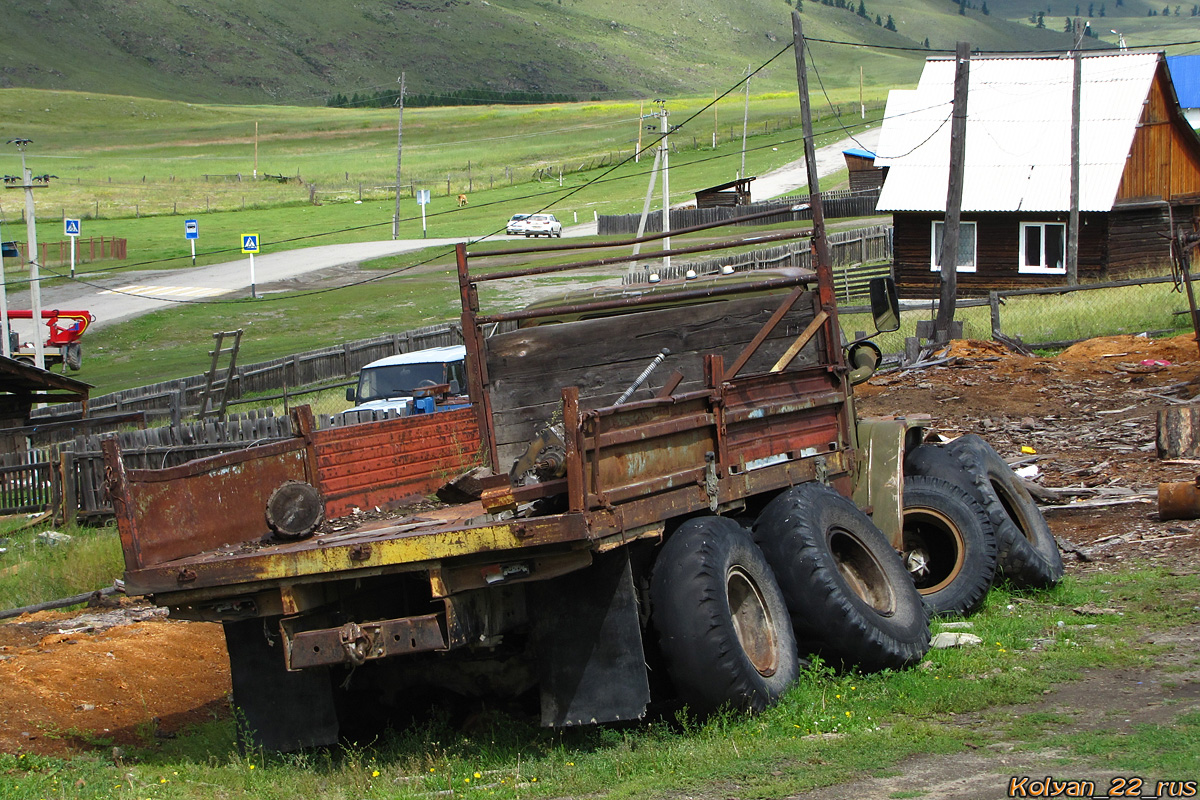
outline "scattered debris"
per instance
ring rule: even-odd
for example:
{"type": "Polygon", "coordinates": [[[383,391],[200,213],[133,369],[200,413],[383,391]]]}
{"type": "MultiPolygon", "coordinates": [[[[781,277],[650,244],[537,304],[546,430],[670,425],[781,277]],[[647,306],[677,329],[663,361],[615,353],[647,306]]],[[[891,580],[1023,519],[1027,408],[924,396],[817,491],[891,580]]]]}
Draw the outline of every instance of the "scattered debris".
{"type": "Polygon", "coordinates": [[[949,631],[941,632],[933,636],[930,643],[930,647],[934,649],[947,649],[957,647],[970,646],[977,645],[982,643],[982,638],[974,634],[949,631]]]}

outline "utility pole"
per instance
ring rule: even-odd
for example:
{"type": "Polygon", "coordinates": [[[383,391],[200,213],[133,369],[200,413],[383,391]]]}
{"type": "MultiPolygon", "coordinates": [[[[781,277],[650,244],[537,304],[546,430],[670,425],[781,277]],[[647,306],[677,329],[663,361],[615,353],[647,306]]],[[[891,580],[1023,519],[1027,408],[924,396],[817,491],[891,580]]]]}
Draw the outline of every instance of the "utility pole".
{"type": "Polygon", "coordinates": [[[957,269],[965,159],[965,145],[969,75],[970,43],[959,41],[957,45],[951,132],[951,144],[949,177],[942,245],[940,253],[941,275],[942,280],[938,312],[935,322],[935,339],[940,342],[947,342],[951,339],[956,304],[957,284],[957,269]]]}
{"type": "Polygon", "coordinates": [[[747,65],[746,79],[743,129],[741,163],[739,178],[746,178],[745,163],[748,117],[749,83],[751,71],[751,65],[747,65]]]}
{"type": "MultiPolygon", "coordinates": [[[[669,125],[667,120],[669,113],[666,109],[665,100],[660,103],[660,127],[661,137],[660,148],[661,156],[660,167],[662,171],[662,190],[663,194],[662,227],[665,236],[663,240],[663,250],[668,253],[671,249],[670,232],[670,198],[668,161],[669,157],[669,125]]],[[[664,255],[662,264],[664,273],[670,268],[670,255],[664,255]]]]}
{"type": "Polygon", "coordinates": [[[1079,208],[1080,168],[1081,164],[1080,141],[1081,119],[1081,49],[1083,33],[1083,27],[1080,17],[1075,18],[1075,49],[1073,53],[1072,109],[1071,132],[1070,212],[1068,230],[1066,275],[1068,285],[1078,285],[1078,258],[1080,226],[1079,208]]]}
{"type": "Polygon", "coordinates": [[[860,83],[859,87],[860,91],[860,113],[861,119],[865,120],[865,105],[863,95],[863,68],[860,64],[860,83]]]}
{"type": "MultiPolygon", "coordinates": [[[[400,205],[402,135],[405,86],[405,74],[403,70],[399,80],[400,85],[398,131],[397,161],[396,176],[395,207],[393,226],[393,240],[398,239],[399,227],[400,205]]],[[[424,207],[421,211],[424,215],[424,207]]]]}
{"type": "MultiPolygon", "coordinates": [[[[661,170],[663,186],[663,220],[662,231],[667,235],[663,240],[663,250],[670,251],[670,198],[668,164],[669,142],[668,142],[669,126],[667,120],[669,113],[666,109],[664,100],[658,99],[652,101],[660,106],[658,111],[643,118],[646,119],[658,117],[660,121],[659,128],[661,139],[659,146],[656,150],[654,164],[651,171],[651,176],[636,236],[639,240],[643,235],[658,174],[661,170]]],[[[663,258],[663,271],[670,267],[670,256],[666,254],[663,258]]],[[[635,256],[640,253],[641,243],[637,242],[631,254],[635,256]]],[[[629,269],[631,275],[637,263],[631,263],[629,269]]]]}
{"type": "Polygon", "coordinates": [[[32,317],[34,321],[34,336],[35,367],[45,370],[45,364],[41,331],[41,310],[40,281],[37,257],[37,245],[32,177],[31,171],[26,167],[25,149],[33,141],[23,138],[10,139],[8,143],[16,146],[21,155],[23,186],[25,193],[26,220],[30,275],[30,292],[32,317]]]}
{"type": "Polygon", "coordinates": [[[257,178],[258,149],[259,129],[259,122],[255,120],[255,138],[254,155],[253,178],[255,181],[257,178]]]}
{"type": "Polygon", "coordinates": [[[799,95],[802,114],[802,124],[807,177],[813,221],[813,252],[815,256],[815,268],[818,274],[820,307],[834,318],[836,327],[836,300],[832,289],[833,283],[832,270],[819,187],[819,179],[816,162],[805,58],[806,49],[799,12],[793,10],[792,15],[794,43],[799,95]]]}
{"type": "Polygon", "coordinates": [[[640,163],[640,155],[642,148],[642,138],[644,114],[644,100],[639,102],[638,134],[637,139],[637,143],[635,151],[635,163],[640,163]]]}
{"type": "Polygon", "coordinates": [[[718,95],[716,90],[714,90],[714,101],[713,105],[714,117],[714,127],[712,139],[712,146],[715,151],[717,145],[718,131],[718,95]]]}

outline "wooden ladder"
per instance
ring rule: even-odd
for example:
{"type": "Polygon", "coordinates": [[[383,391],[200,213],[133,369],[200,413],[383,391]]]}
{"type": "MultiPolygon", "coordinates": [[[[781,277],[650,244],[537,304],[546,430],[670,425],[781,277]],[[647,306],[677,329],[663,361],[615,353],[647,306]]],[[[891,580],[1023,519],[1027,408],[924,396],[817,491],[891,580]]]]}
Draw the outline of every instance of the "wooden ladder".
{"type": "Polygon", "coordinates": [[[197,416],[201,421],[210,416],[223,420],[226,415],[228,391],[236,364],[237,356],[243,331],[239,329],[231,332],[214,332],[215,347],[210,353],[212,359],[210,368],[206,375],[206,384],[200,396],[200,406],[197,416]],[[228,353],[228,364],[222,368],[220,359],[228,353]],[[233,343],[226,348],[225,342],[227,336],[233,343]]]}

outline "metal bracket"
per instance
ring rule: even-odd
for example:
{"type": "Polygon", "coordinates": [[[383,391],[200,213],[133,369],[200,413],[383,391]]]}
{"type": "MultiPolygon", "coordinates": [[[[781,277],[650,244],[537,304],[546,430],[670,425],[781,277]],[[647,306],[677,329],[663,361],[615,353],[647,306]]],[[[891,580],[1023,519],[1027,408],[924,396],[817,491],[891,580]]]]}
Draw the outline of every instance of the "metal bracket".
{"type": "Polygon", "coordinates": [[[816,480],[823,484],[828,485],[829,481],[828,474],[828,467],[825,455],[819,455],[813,458],[816,480]]]}

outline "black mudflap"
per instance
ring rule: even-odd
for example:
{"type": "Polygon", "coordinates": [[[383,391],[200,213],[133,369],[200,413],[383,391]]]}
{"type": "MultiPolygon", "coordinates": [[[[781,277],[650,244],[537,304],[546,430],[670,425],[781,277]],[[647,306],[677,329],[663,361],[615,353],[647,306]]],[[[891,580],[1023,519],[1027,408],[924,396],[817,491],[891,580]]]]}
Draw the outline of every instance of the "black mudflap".
{"type": "Polygon", "coordinates": [[[288,751],[336,743],[338,735],[338,725],[334,707],[328,668],[314,668],[293,672],[286,671],[278,616],[223,624],[231,668],[234,703],[238,717],[239,745],[260,747],[274,751],[288,751]]]}
{"type": "Polygon", "coordinates": [[[598,556],[591,568],[549,581],[530,585],[530,614],[536,618],[534,630],[539,661],[541,695],[541,723],[546,726],[566,726],[637,719],[644,715],[650,696],[638,614],[637,599],[628,552],[623,548],[616,552],[598,556]]]}

